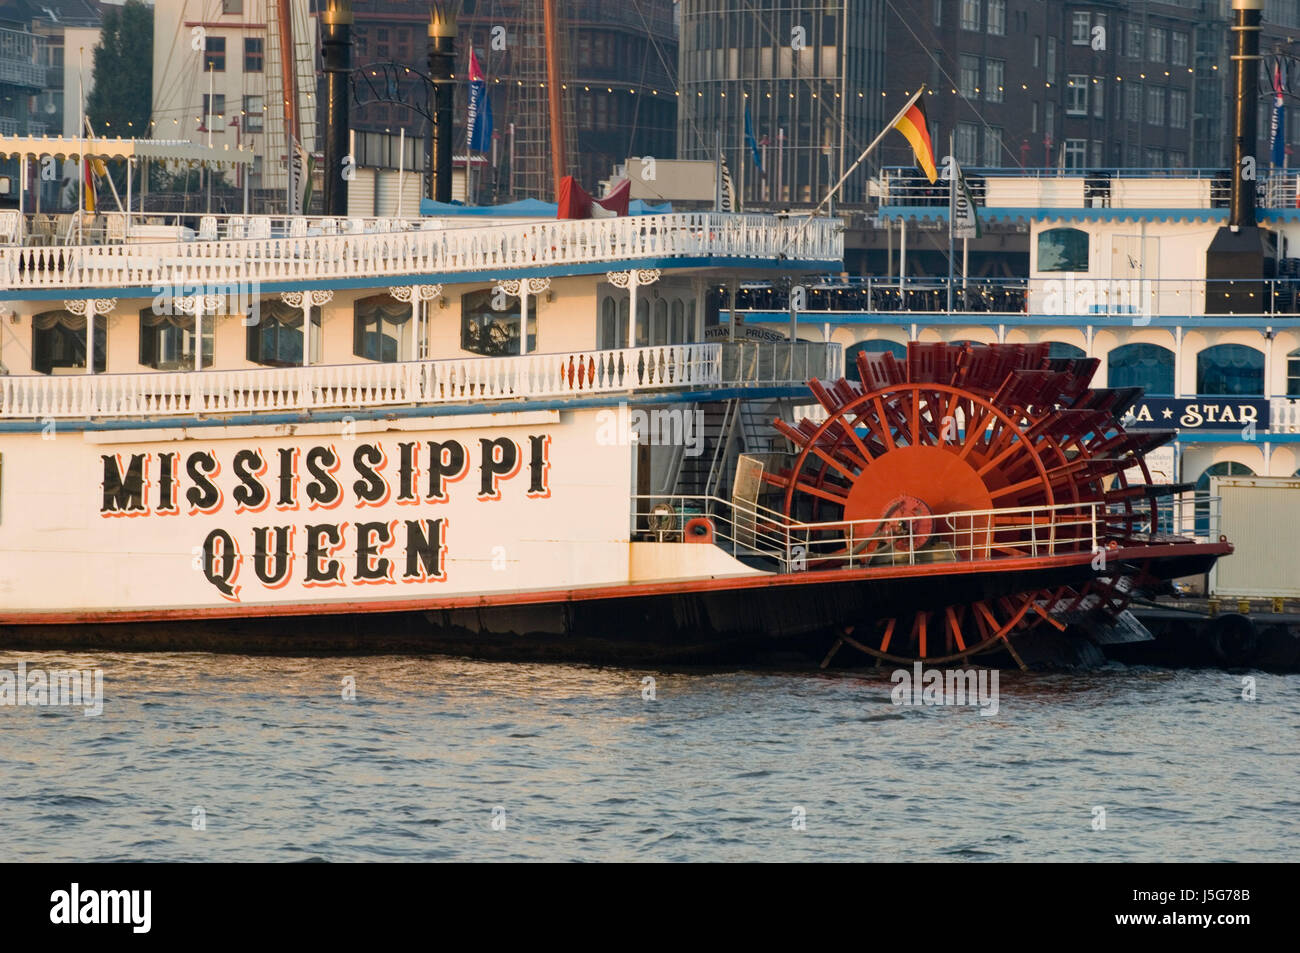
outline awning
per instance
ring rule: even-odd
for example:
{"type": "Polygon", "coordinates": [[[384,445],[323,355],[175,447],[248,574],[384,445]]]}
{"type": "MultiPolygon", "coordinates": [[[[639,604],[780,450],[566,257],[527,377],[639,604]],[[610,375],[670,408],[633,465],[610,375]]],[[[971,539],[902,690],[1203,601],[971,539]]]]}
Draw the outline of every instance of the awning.
{"type": "Polygon", "coordinates": [[[27,156],[33,158],[52,156],[58,159],[77,159],[83,154],[90,158],[113,159],[145,159],[217,166],[252,166],[253,152],[248,148],[238,150],[223,146],[219,148],[196,144],[186,140],[129,139],[97,137],[77,138],[19,136],[0,136],[0,159],[27,156]]]}

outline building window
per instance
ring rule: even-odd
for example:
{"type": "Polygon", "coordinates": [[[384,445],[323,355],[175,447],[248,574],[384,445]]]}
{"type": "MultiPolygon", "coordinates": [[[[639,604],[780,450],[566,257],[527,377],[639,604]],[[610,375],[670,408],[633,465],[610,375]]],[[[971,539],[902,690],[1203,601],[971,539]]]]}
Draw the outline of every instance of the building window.
{"type": "Polygon", "coordinates": [[[998,59],[987,59],[985,66],[985,99],[990,102],[1002,102],[1004,98],[1005,61],[998,59]]]}
{"type": "Polygon", "coordinates": [[[1172,128],[1179,129],[1187,128],[1187,94],[1185,90],[1176,90],[1170,90],[1169,97],[1169,123],[1172,128]]]}
{"type": "Polygon", "coordinates": [[[1077,11],[1072,13],[1072,26],[1071,37],[1073,45],[1084,46],[1090,45],[1091,22],[1090,12],[1084,11],[1077,11]]]}
{"type": "Polygon", "coordinates": [[[260,37],[250,37],[244,39],[244,72],[262,72],[264,68],[264,39],[260,37]]]}
{"type": "Polygon", "coordinates": [[[264,127],[264,101],[262,96],[244,96],[243,101],[243,130],[247,133],[255,133],[262,132],[264,127]]]}
{"type": "Polygon", "coordinates": [[[1202,396],[1264,396],[1264,353],[1256,348],[1237,344],[1224,344],[1203,349],[1197,356],[1197,395],[1202,396]]]}
{"type": "Polygon", "coordinates": [[[1090,163],[1095,168],[1100,167],[1103,163],[1103,144],[1101,140],[1092,140],[1090,147],[1090,163]]]}
{"type": "Polygon", "coordinates": [[[1170,61],[1172,65],[1182,67],[1188,66],[1189,43],[1188,33],[1174,32],[1171,36],[1170,61]]]}
{"type": "Polygon", "coordinates": [[[211,70],[215,72],[224,72],[226,65],[226,39],[222,37],[216,37],[209,35],[205,37],[203,66],[204,72],[211,70]]]}
{"type": "MultiPolygon", "coordinates": [[[[158,370],[189,370],[195,367],[195,319],[193,315],[176,312],[171,314],[159,313],[154,309],[143,309],[139,317],[139,364],[158,370]]],[[[214,329],[216,316],[205,314],[203,318],[202,353],[200,368],[213,365],[214,329]]]]}
{"type": "Polygon", "coordinates": [[[1179,151],[1170,151],[1167,155],[1167,163],[1170,168],[1184,168],[1186,165],[1186,153],[1179,151]]]}
{"type": "MultiPolygon", "coordinates": [[[[520,299],[515,296],[503,296],[505,305],[500,311],[492,306],[501,300],[492,289],[468,293],[462,296],[462,350],[489,356],[520,355],[520,299]]],[[[528,333],[528,353],[535,351],[536,326],[536,313],[530,309],[528,333]]],[[[643,336],[648,332],[643,317],[648,316],[647,301],[642,300],[638,309],[638,335],[643,336]],[[647,314],[642,316],[643,307],[647,314]]]]}
{"type": "Polygon", "coordinates": [[[1050,140],[1054,138],[1055,128],[1055,103],[1048,101],[1044,107],[1044,129],[1045,137],[1050,140]]]}
{"type": "Polygon", "coordinates": [[[1162,63],[1166,61],[1166,47],[1168,32],[1162,28],[1151,28],[1148,57],[1151,61],[1162,63]]]}
{"type": "Polygon", "coordinates": [[[962,29],[968,31],[980,31],[980,12],[981,0],[961,0],[960,19],[962,29]]]}
{"type": "Polygon", "coordinates": [[[845,350],[844,359],[845,375],[847,379],[860,382],[861,377],[857,364],[857,357],[858,353],[875,354],[889,353],[900,362],[906,359],[906,346],[897,342],[879,339],[860,342],[852,345],[845,350]]]}
{"type": "Polygon", "coordinates": [[[961,54],[959,60],[959,88],[962,95],[968,98],[972,98],[978,95],[978,91],[980,79],[980,57],[968,54],[961,54]]]}
{"type": "Polygon", "coordinates": [[[222,13],[227,15],[230,14],[243,14],[243,0],[222,0],[222,13]]]}
{"type": "Polygon", "coordinates": [[[1148,87],[1146,94],[1146,103],[1147,109],[1146,120],[1149,124],[1158,126],[1165,125],[1165,89],[1161,87],[1148,87]]]}
{"type": "Polygon", "coordinates": [[[408,360],[410,352],[409,336],[405,331],[411,322],[412,310],[410,303],[398,301],[388,294],[381,294],[358,300],[354,305],[354,355],[371,361],[392,362],[408,360]]]}
{"type": "Polygon", "coordinates": [[[1055,80],[1057,69],[1057,42],[1056,38],[1048,35],[1046,44],[1045,73],[1048,81],[1051,82],[1055,80]]]}
{"type": "Polygon", "coordinates": [[[1082,75],[1072,74],[1067,77],[1066,102],[1066,114],[1072,116],[1086,116],[1088,109],[1088,91],[1089,77],[1082,75]]]}
{"type": "Polygon", "coordinates": [[[1138,83],[1130,83],[1124,85],[1125,118],[1132,122],[1142,122],[1142,86],[1138,83]]]}
{"type": "Polygon", "coordinates": [[[1032,66],[1036,69],[1040,66],[1040,56],[1041,38],[1036,35],[1033,41],[1032,66]]]}
{"type": "Polygon", "coordinates": [[[944,0],[934,0],[933,7],[933,19],[935,27],[942,27],[942,16],[944,0]]]}
{"type": "Polygon", "coordinates": [[[1137,23],[1127,23],[1126,28],[1126,38],[1125,53],[1127,57],[1140,60],[1143,56],[1143,27],[1137,23]]]}
{"type": "Polygon", "coordinates": [[[1163,150],[1155,148],[1147,148],[1144,153],[1145,166],[1149,169],[1164,169],[1165,161],[1163,150]]]}
{"type": "MultiPolygon", "coordinates": [[[[53,374],[86,367],[86,319],[84,315],[76,315],[64,309],[34,314],[32,321],[32,369],[38,373],[53,374]]],[[[102,374],[106,368],[106,349],[107,315],[97,315],[94,321],[94,371],[102,374]]]]}
{"type": "MultiPolygon", "coordinates": [[[[303,364],[303,313],[301,307],[293,307],[277,299],[261,299],[258,324],[247,327],[246,356],[248,361],[269,366],[298,366],[303,364]]],[[[312,327],[310,364],[320,364],[322,332],[322,309],[314,306],[311,310],[312,327]]]]}
{"type": "Polygon", "coordinates": [[[1102,77],[1094,77],[1092,81],[1093,85],[1093,116],[1096,118],[1104,118],[1105,90],[1106,90],[1105,79],[1102,77]]]}
{"type": "Polygon", "coordinates": [[[987,15],[987,32],[992,35],[1005,36],[1006,28],[1006,0],[988,0],[987,15]]]}
{"type": "MultiPolygon", "coordinates": [[[[1039,272],[1084,272],[1088,271],[1089,247],[1089,235],[1082,230],[1071,228],[1055,228],[1040,232],[1037,242],[1037,267],[1039,272]]],[[[1078,143],[1083,140],[1070,140],[1078,143]]]]}
{"type": "Polygon", "coordinates": [[[1066,169],[1084,169],[1087,162],[1087,141],[1082,139],[1066,139],[1064,149],[1066,169]]]}
{"type": "Polygon", "coordinates": [[[222,94],[216,94],[210,97],[206,92],[202,98],[203,121],[205,125],[213,118],[225,117],[225,96],[222,94]]]}
{"type": "Polygon", "coordinates": [[[958,122],[956,129],[956,150],[958,163],[965,166],[976,166],[979,162],[979,149],[980,127],[974,124],[958,122]]]}
{"type": "Polygon", "coordinates": [[[1155,344],[1138,343],[1123,345],[1111,350],[1108,356],[1108,388],[1142,387],[1146,397],[1172,397],[1174,392],[1174,353],[1167,348],[1155,344]]]}
{"type": "Polygon", "coordinates": [[[1002,165],[1002,128],[986,126],[984,130],[984,166],[995,167],[1002,165]]]}

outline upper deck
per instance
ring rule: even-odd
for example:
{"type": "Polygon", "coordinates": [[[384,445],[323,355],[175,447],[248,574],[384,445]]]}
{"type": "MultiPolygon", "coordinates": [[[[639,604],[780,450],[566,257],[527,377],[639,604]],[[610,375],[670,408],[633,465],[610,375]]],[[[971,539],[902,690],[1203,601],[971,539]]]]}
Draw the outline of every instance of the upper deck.
{"type": "MultiPolygon", "coordinates": [[[[0,245],[0,300],[144,295],[179,286],[255,282],[266,292],[389,284],[430,284],[495,279],[595,274],[617,267],[653,268],[726,267],[771,270],[839,270],[843,257],[843,233],[839,220],[702,212],[582,220],[380,219],[278,218],[266,216],[204,216],[197,230],[176,230],[174,240],[156,241],[160,226],[109,220],[89,233],[102,241],[89,244],[83,224],[80,244],[61,244],[59,228],[36,229],[13,213],[0,213],[0,236],[22,244],[0,245]]],[[[65,225],[64,237],[76,239],[77,233],[65,225]]]]}

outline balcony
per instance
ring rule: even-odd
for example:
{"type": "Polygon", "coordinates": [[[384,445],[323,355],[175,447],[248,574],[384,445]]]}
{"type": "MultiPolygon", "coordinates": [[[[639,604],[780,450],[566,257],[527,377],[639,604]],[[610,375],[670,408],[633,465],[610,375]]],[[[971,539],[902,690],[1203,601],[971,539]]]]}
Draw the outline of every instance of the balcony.
{"type": "Polygon", "coordinates": [[[497,277],[502,270],[606,264],[613,268],[630,261],[710,258],[791,262],[791,267],[839,264],[843,256],[843,234],[839,219],[788,220],[774,216],[713,213],[685,213],[585,220],[547,221],[496,225],[484,220],[456,222],[457,227],[443,227],[440,221],[419,222],[418,230],[404,230],[414,222],[392,221],[385,232],[239,238],[216,238],[148,244],[0,248],[0,286],[15,290],[51,288],[132,288],[201,283],[324,281],[369,276],[380,286],[386,276],[488,274],[497,277]]]}
{"type": "Polygon", "coordinates": [[[725,386],[760,387],[803,385],[810,376],[837,377],[843,358],[840,346],[807,342],[745,343],[704,343],[491,358],[279,368],[59,376],[0,376],[0,419],[160,417],[310,411],[567,398],[601,394],[646,393],[725,386]]]}

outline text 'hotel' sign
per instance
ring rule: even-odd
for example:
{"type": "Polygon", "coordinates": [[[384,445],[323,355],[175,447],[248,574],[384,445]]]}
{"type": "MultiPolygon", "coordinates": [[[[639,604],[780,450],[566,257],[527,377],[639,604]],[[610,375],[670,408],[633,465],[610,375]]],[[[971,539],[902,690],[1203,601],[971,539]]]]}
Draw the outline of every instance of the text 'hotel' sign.
{"type": "Polygon", "coordinates": [[[1127,412],[1132,419],[1130,429],[1193,430],[1201,431],[1234,430],[1252,424],[1257,428],[1266,429],[1270,424],[1270,405],[1268,400],[1261,398],[1151,398],[1138,401],[1127,412]]]}

